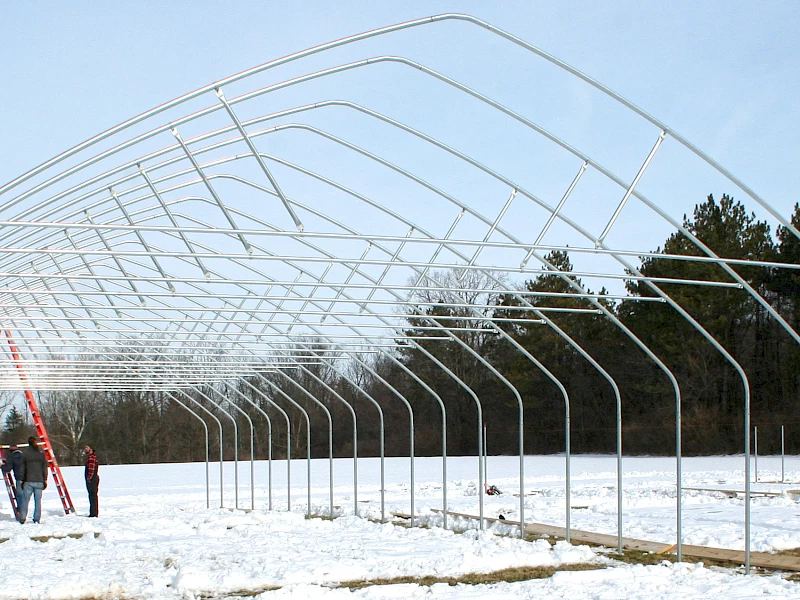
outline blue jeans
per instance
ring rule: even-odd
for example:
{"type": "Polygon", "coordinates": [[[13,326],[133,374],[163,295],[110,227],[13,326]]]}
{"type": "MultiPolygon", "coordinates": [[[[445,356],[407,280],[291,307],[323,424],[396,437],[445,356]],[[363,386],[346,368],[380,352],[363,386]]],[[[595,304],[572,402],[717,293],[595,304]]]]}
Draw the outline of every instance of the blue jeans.
{"type": "Polygon", "coordinates": [[[24,523],[27,517],[29,502],[32,495],[35,503],[33,521],[39,523],[41,516],[41,499],[44,486],[44,482],[25,482],[23,485],[23,492],[19,508],[19,519],[21,523],[24,523]]]}
{"type": "Polygon", "coordinates": [[[19,510],[23,495],[24,494],[22,481],[16,480],[14,487],[14,495],[15,501],[17,508],[17,515],[19,514],[19,510]]]}

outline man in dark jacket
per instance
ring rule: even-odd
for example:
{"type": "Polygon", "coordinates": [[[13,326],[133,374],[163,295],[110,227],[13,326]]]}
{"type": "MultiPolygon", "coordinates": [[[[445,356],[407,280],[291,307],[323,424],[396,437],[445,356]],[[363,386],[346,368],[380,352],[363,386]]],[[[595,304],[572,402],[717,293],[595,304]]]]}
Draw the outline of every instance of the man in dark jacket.
{"type": "Polygon", "coordinates": [[[14,444],[8,447],[9,454],[5,463],[2,467],[2,473],[13,473],[14,485],[14,495],[17,506],[19,506],[23,492],[22,487],[22,479],[23,457],[22,451],[14,444]]]}
{"type": "Polygon", "coordinates": [[[86,485],[90,503],[89,517],[98,517],[98,499],[99,477],[99,468],[97,456],[94,450],[89,445],[85,445],[84,450],[86,455],[85,476],[86,485]]]}
{"type": "Polygon", "coordinates": [[[31,496],[33,496],[35,504],[33,519],[34,523],[39,523],[41,518],[41,500],[42,492],[47,486],[48,468],[44,454],[39,448],[37,438],[32,436],[28,440],[28,447],[23,453],[23,464],[21,476],[23,482],[23,492],[19,508],[19,522],[24,524],[27,517],[28,507],[31,496]]]}

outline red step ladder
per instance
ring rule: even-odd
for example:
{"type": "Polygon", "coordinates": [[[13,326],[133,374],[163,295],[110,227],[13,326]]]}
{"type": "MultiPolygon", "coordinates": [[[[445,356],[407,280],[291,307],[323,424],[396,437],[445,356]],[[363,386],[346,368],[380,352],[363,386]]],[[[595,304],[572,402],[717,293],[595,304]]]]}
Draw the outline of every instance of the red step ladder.
{"type": "MultiPolygon", "coordinates": [[[[3,472],[3,476],[7,489],[11,506],[12,506],[14,512],[15,518],[19,519],[19,512],[16,500],[15,487],[11,472],[3,472]]],[[[8,448],[0,446],[0,458],[5,463],[10,456],[7,452],[8,448]]]]}
{"type": "MultiPolygon", "coordinates": [[[[65,514],[76,513],[59,466],[56,459],[36,402],[33,394],[29,389],[24,390],[26,399],[42,449],[63,506],[65,514]]],[[[25,382],[27,378],[24,371],[18,349],[14,342],[10,331],[6,329],[5,334],[8,341],[11,353],[21,380],[25,382]]]]}

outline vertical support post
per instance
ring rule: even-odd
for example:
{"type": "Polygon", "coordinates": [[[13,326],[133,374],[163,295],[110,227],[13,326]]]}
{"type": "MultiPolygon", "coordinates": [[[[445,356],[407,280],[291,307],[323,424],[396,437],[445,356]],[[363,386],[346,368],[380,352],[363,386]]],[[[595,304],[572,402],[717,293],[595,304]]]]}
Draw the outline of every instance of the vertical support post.
{"type": "Polygon", "coordinates": [[[785,432],[783,424],[781,427],[781,483],[784,483],[785,479],[785,432]]]}
{"type": "MultiPolygon", "coordinates": [[[[255,373],[256,377],[262,382],[268,385],[300,411],[303,416],[306,423],[306,436],[307,454],[306,458],[307,470],[307,509],[306,514],[308,518],[311,518],[311,447],[310,419],[308,412],[285,392],[275,383],[267,379],[259,373],[255,373]]],[[[287,455],[287,475],[288,477],[291,461],[290,455],[287,455]]],[[[278,372],[283,377],[294,383],[294,382],[289,376],[279,370],[278,372]]],[[[332,493],[333,481],[330,482],[331,496],[331,515],[332,513],[332,493]]],[[[289,504],[286,511],[291,511],[291,504],[289,504]]],[[[287,489],[287,499],[290,499],[289,492],[287,489]]],[[[297,385],[299,389],[304,390],[298,383],[297,385]]],[[[292,446],[287,441],[287,447],[292,446]]],[[[287,421],[287,427],[290,427],[288,420],[287,421]]],[[[274,401],[273,405],[278,406],[274,401]]],[[[290,488],[290,484],[286,487],[290,488]]]]}
{"type": "MultiPolygon", "coordinates": [[[[266,420],[268,428],[268,442],[267,446],[268,452],[268,507],[271,512],[272,508],[272,422],[267,412],[255,403],[232,384],[227,381],[221,382],[238,396],[255,408],[266,420]]],[[[252,484],[253,473],[251,468],[251,491],[254,496],[254,488],[252,484]]]]}
{"type": "Polygon", "coordinates": [[[744,438],[745,472],[744,476],[745,484],[745,574],[750,576],[750,566],[751,526],[751,486],[750,465],[750,419],[751,415],[750,410],[750,394],[749,385],[745,377],[743,376],[745,396],[744,427],[744,438]]]}
{"type": "MultiPolygon", "coordinates": [[[[443,529],[447,529],[447,515],[448,511],[447,494],[447,424],[446,408],[440,396],[434,390],[403,363],[390,353],[385,354],[393,363],[407,374],[429,393],[436,401],[440,407],[441,415],[442,447],[442,503],[443,529]]],[[[413,503],[412,505],[412,527],[413,525],[413,503]]],[[[414,496],[412,492],[412,502],[414,496]]]]}
{"type": "MultiPolygon", "coordinates": [[[[401,400],[407,409],[409,414],[409,448],[410,470],[410,526],[414,528],[415,498],[415,447],[414,442],[415,434],[413,409],[407,399],[365,362],[354,356],[354,358],[360,364],[374,377],[388,388],[397,398],[401,400]]],[[[383,500],[384,486],[382,482],[382,514],[383,512],[383,500]]]]}
{"type": "Polygon", "coordinates": [[[757,426],[754,426],[754,453],[753,451],[754,459],[754,480],[757,484],[758,480],[758,441],[757,426]]]}
{"type": "MultiPolygon", "coordinates": [[[[208,386],[211,391],[219,395],[222,399],[220,406],[225,400],[233,408],[244,416],[248,423],[250,428],[250,472],[251,510],[255,509],[254,465],[254,451],[255,441],[254,443],[255,434],[253,421],[245,411],[234,403],[219,390],[216,389],[212,386],[208,386]]],[[[238,498],[238,464],[236,471],[237,477],[237,500],[238,498]]],[[[238,502],[236,507],[238,510],[238,502]]]]}
{"type": "MultiPolygon", "coordinates": [[[[240,378],[240,381],[265,400],[277,410],[284,418],[286,424],[287,438],[286,462],[287,464],[287,511],[291,511],[291,422],[287,414],[282,408],[263,392],[254,386],[244,378],[240,378]]],[[[270,468],[270,503],[269,507],[272,511],[272,498],[271,494],[272,486],[272,472],[270,468]]]]}
{"type": "Polygon", "coordinates": [[[210,508],[210,484],[209,461],[210,456],[209,449],[209,432],[208,427],[204,420],[186,405],[169,392],[165,392],[168,397],[189,412],[193,416],[200,421],[204,428],[205,436],[205,471],[206,493],[206,509],[210,508]]]}
{"type": "Polygon", "coordinates": [[[224,450],[223,445],[224,441],[223,434],[223,429],[220,420],[209,410],[183,390],[180,389],[176,391],[181,394],[207,414],[217,423],[219,436],[219,467],[220,489],[220,508],[224,508],[224,450]]]}
{"type": "Polygon", "coordinates": [[[379,414],[380,458],[380,484],[381,522],[385,522],[385,424],[383,411],[379,403],[369,394],[344,374],[333,367],[330,368],[351,385],[358,392],[374,405],[379,414]]]}
{"type": "Polygon", "coordinates": [[[483,445],[484,453],[484,474],[486,483],[484,484],[487,485],[488,483],[488,472],[487,455],[488,457],[487,444],[488,439],[487,434],[487,425],[485,422],[483,425],[483,437],[484,441],[483,445]]]}
{"type": "MultiPolygon", "coordinates": [[[[476,393],[444,364],[421,345],[414,343],[414,348],[423,354],[430,360],[440,368],[449,376],[466,392],[471,396],[476,406],[479,428],[482,421],[482,406],[476,393]]],[[[480,460],[478,462],[478,481],[479,517],[479,529],[484,530],[484,498],[480,490],[483,485],[484,479],[483,466],[480,460]]],[[[478,453],[481,457],[483,444],[482,433],[480,428],[478,434],[478,453]]],[[[521,513],[520,517],[521,529],[522,527],[523,515],[521,513]]],[[[456,337],[451,334],[452,338],[459,339],[456,337]]],[[[524,495],[525,494],[521,494],[521,502],[524,495]]],[[[446,464],[446,457],[443,462],[446,464]]]]}
{"type": "MultiPolygon", "coordinates": [[[[299,369],[313,379],[345,405],[352,417],[353,421],[353,473],[354,480],[353,487],[354,515],[359,517],[358,504],[358,433],[357,416],[352,405],[348,402],[329,385],[310,370],[298,363],[299,369]]],[[[290,378],[284,373],[279,371],[279,373],[296,386],[319,405],[325,407],[308,390],[290,378]]],[[[330,420],[330,412],[325,408],[327,414],[330,420]]],[[[329,424],[332,429],[332,421],[329,420],[329,424]]],[[[333,477],[333,470],[331,467],[331,478],[333,477]]],[[[310,489],[311,481],[309,476],[309,491],[310,489]]],[[[333,480],[331,479],[331,486],[333,486],[333,480]]],[[[331,454],[331,465],[332,463],[332,452],[331,454]]],[[[309,493],[309,504],[310,502],[310,491],[309,493]]],[[[334,512],[331,507],[331,514],[334,512]]],[[[331,491],[331,499],[333,498],[331,491]]]]}
{"type": "MultiPolygon", "coordinates": [[[[234,504],[235,509],[239,510],[239,479],[238,456],[239,437],[238,432],[238,425],[233,415],[224,409],[221,404],[215,402],[206,394],[201,391],[197,386],[193,390],[204,399],[215,407],[231,420],[234,431],[234,504]]],[[[224,458],[224,451],[221,440],[220,445],[220,472],[222,473],[224,458]]]]}

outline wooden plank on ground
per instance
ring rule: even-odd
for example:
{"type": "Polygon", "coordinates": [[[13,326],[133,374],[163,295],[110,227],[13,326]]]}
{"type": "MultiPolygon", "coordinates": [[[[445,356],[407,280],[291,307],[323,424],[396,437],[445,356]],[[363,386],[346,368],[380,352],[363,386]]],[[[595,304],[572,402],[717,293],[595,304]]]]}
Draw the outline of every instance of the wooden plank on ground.
{"type": "MultiPolygon", "coordinates": [[[[682,487],[682,491],[691,491],[714,492],[722,493],[729,497],[744,496],[746,490],[715,488],[693,487],[682,487]]],[[[750,496],[756,496],[779,497],[784,495],[784,492],[756,490],[750,490],[750,496]]]]}
{"type": "MultiPolygon", "coordinates": [[[[584,543],[617,548],[618,542],[616,535],[584,531],[571,529],[570,536],[572,542],[584,543]]],[[[566,527],[537,523],[526,523],[525,528],[526,533],[540,536],[545,535],[558,538],[566,539],[566,527]]],[[[652,542],[622,537],[623,547],[648,552],[658,552],[665,547],[665,543],[652,542]]],[[[485,517],[484,520],[490,523],[500,523],[518,527],[520,522],[507,519],[485,517]]],[[[471,519],[479,519],[474,515],[449,512],[448,515],[471,519]]],[[[435,512],[442,512],[437,509],[431,509],[435,512]]]]}
{"type": "MultiPolygon", "coordinates": [[[[743,565],[745,561],[745,551],[698,546],[683,544],[682,549],[684,559],[688,557],[706,559],[743,565]]],[[[792,571],[800,571],[800,557],[770,554],[763,552],[750,552],[750,564],[754,567],[792,571]]],[[[617,535],[597,533],[571,529],[571,542],[592,544],[615,549],[618,544],[617,535]]],[[[676,546],[666,545],[662,542],[656,542],[623,537],[622,542],[623,549],[635,550],[660,554],[673,554],[676,546]]],[[[544,535],[566,539],[566,529],[562,527],[537,523],[526,523],[525,532],[532,535],[544,535]]],[[[519,522],[506,519],[483,517],[488,523],[500,523],[513,526],[519,526],[519,522]]],[[[479,520],[478,516],[461,513],[447,512],[451,516],[479,520]]],[[[434,512],[441,513],[441,509],[430,509],[434,512]]]]}

